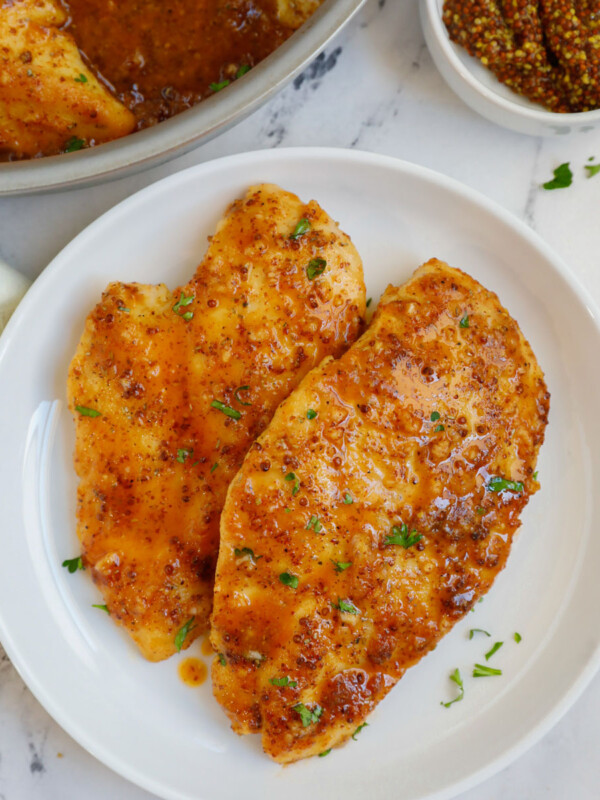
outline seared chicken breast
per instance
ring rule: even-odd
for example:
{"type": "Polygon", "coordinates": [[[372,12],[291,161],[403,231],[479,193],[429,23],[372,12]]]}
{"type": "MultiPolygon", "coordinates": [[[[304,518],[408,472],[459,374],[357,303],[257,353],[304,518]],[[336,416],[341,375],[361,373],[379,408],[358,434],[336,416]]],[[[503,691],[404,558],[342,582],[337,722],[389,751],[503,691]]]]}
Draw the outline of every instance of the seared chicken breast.
{"type": "Polygon", "coordinates": [[[62,6],[52,0],[12,0],[0,4],[0,150],[21,158],[49,152],[67,152],[120,137],[135,129],[134,115],[119,102],[86,66],[72,37],[59,28],[67,21],[67,14],[62,6]]]}
{"type": "Polygon", "coordinates": [[[250,189],[245,199],[234,202],[217,230],[192,281],[172,293],[164,286],[112,283],[89,316],[68,376],[68,399],[76,421],[75,467],[79,478],[77,523],[84,561],[103,594],[111,617],[126,629],[147,659],[160,661],[185,646],[206,629],[212,604],[214,573],[219,543],[219,517],[228,486],[254,439],[264,430],[276,408],[307,372],[328,355],[340,355],[359,334],[366,304],[361,261],[349,238],[314,201],[305,205],[295,196],[269,184],[250,189]]]}
{"type": "Polygon", "coordinates": [[[549,395],[533,351],[497,297],[464,273],[434,259],[421,267],[404,287],[388,287],[366,333],[339,359],[325,359],[280,406],[267,430],[255,442],[230,488],[221,519],[221,545],[217,569],[211,641],[218,654],[212,669],[214,692],[239,734],[260,732],[265,753],[282,763],[318,754],[345,741],[409,668],[425,656],[489,588],[506,562],[522,509],[536,490],[535,467],[549,412],[549,395]]]}
{"type": "Polygon", "coordinates": [[[277,11],[278,17],[281,23],[295,29],[300,27],[317,9],[324,0],[277,0],[277,11]]]}

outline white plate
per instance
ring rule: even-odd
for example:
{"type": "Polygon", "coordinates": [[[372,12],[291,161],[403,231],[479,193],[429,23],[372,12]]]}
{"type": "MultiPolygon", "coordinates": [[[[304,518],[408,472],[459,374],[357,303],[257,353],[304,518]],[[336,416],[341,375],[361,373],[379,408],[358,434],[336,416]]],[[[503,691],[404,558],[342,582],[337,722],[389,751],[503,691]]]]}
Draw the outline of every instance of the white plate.
{"type": "Polygon", "coordinates": [[[598,312],[568,271],[532,232],[486,199],[440,175],[389,158],[347,151],[302,149],[251,153],[204,164],[154,184],[113,209],[79,235],[52,263],[29,292],[0,340],[2,531],[0,541],[0,633],[3,644],[26,682],[53,717],[96,757],[127,778],[164,797],[213,800],[283,798],[399,800],[448,797],[491,774],[529,746],[553,724],[580,693],[598,666],[600,604],[598,510],[594,488],[600,484],[600,432],[596,398],[600,397],[598,312]],[[531,501],[509,563],[488,597],[440,643],[437,649],[409,673],[375,712],[357,740],[327,756],[282,769],[262,755],[257,737],[236,738],[212,696],[209,684],[190,690],[177,677],[178,657],[156,666],[143,661],[129,641],[93,603],[101,601],[86,572],[70,575],[59,564],[78,552],[74,522],[73,430],[64,404],[66,371],[87,314],[110,279],[183,283],[201,259],[207,237],[230,201],[259,181],[274,181],[307,200],[314,197],[350,233],[364,259],[368,293],[376,299],[388,282],[402,283],[423,260],[434,255],[462,268],[494,290],[522,326],[546,372],[552,396],[550,423],[539,466],[542,491],[531,501]],[[503,669],[502,677],[470,680],[469,669],[497,639],[506,642],[490,663],[503,669]],[[445,710],[439,702],[454,696],[448,674],[458,665],[466,681],[465,700],[445,710]],[[470,627],[487,628],[494,638],[466,636],[470,627]],[[512,639],[515,630],[523,635],[520,645],[512,639]]]}

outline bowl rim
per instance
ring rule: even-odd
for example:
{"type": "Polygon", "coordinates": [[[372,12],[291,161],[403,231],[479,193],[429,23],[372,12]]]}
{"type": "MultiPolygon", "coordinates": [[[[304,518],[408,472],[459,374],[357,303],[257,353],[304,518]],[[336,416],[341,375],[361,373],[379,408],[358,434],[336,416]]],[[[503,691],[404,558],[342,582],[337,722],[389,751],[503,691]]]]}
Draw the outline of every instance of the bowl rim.
{"type": "Polygon", "coordinates": [[[325,0],[309,19],[280,46],[238,81],[228,87],[226,91],[207,98],[193,107],[159,124],[92,148],[71,153],[26,160],[0,163],[0,196],[22,195],[83,187],[120,178],[162,163],[187,152],[225,131],[257,109],[295,77],[322,51],[336,34],[355,16],[367,0],[325,0]]]}
{"type": "MultiPolygon", "coordinates": [[[[465,66],[457,55],[458,47],[450,39],[442,19],[440,5],[445,0],[424,0],[426,12],[428,16],[432,32],[448,63],[465,83],[486,100],[508,113],[514,114],[544,124],[555,124],[559,122],[578,126],[600,120],[600,108],[581,112],[568,112],[562,113],[550,111],[529,101],[530,105],[523,106],[499,94],[482,82],[465,66]]],[[[492,72],[488,70],[489,74],[494,77],[492,72]]]]}

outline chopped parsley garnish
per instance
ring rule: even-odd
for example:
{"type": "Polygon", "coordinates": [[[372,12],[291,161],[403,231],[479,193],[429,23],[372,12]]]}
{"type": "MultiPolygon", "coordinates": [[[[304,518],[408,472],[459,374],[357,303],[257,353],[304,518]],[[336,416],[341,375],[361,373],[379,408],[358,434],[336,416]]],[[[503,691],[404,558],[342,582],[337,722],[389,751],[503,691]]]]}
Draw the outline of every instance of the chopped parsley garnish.
{"type": "Polygon", "coordinates": [[[239,68],[236,73],[236,79],[238,79],[249,72],[251,68],[249,64],[244,64],[239,67],[239,68]]]}
{"type": "Polygon", "coordinates": [[[326,260],[322,258],[312,258],[306,268],[306,273],[309,280],[313,280],[324,272],[327,264],[326,260]]]}
{"type": "Polygon", "coordinates": [[[474,628],[475,629],[470,629],[469,634],[469,640],[473,639],[473,638],[476,633],[480,633],[486,635],[487,637],[491,637],[491,634],[485,630],[484,629],[480,629],[474,628]]]}
{"type": "Polygon", "coordinates": [[[242,548],[234,548],[234,554],[236,558],[243,558],[248,557],[252,563],[257,563],[255,562],[263,556],[256,556],[251,548],[244,547],[242,548]]]}
{"type": "Polygon", "coordinates": [[[372,298],[368,298],[366,301],[366,308],[369,308],[370,304],[371,306],[372,298]]]}
{"type": "Polygon", "coordinates": [[[79,570],[84,570],[85,568],[82,560],[82,556],[79,556],[72,559],[67,559],[62,562],[62,567],[67,568],[69,573],[72,574],[79,570]]]}
{"type": "Polygon", "coordinates": [[[308,420],[312,420],[316,418],[318,414],[318,412],[312,409],[308,409],[306,415],[306,416],[308,420]]]}
{"type": "Polygon", "coordinates": [[[106,604],[92,604],[92,607],[97,608],[104,611],[105,613],[110,614],[109,610],[106,604]]]}
{"type": "Polygon", "coordinates": [[[80,73],[78,77],[74,78],[74,81],[78,83],[84,84],[88,82],[88,80],[84,73],[80,73]]]}
{"type": "Polygon", "coordinates": [[[356,741],[356,735],[361,732],[362,729],[368,726],[368,725],[367,721],[358,726],[357,728],[352,735],[352,739],[356,741]]]}
{"type": "Polygon", "coordinates": [[[194,299],[194,295],[186,296],[182,291],[179,299],[176,303],[172,308],[172,311],[182,318],[187,321],[191,320],[193,317],[193,312],[189,311],[188,312],[180,313],[180,308],[186,307],[192,303],[194,299]]]}
{"type": "Polygon", "coordinates": [[[352,566],[352,562],[341,562],[330,559],[333,564],[334,564],[336,571],[336,572],[340,573],[352,566]]]}
{"type": "Polygon", "coordinates": [[[459,323],[459,327],[464,329],[470,327],[469,319],[469,315],[464,315],[461,319],[459,323]]]}
{"type": "Polygon", "coordinates": [[[493,476],[489,481],[486,487],[489,491],[495,492],[510,491],[518,493],[523,492],[523,482],[507,480],[499,476],[493,476]]]}
{"type": "Polygon", "coordinates": [[[284,572],[279,575],[279,579],[281,583],[290,588],[295,589],[298,587],[299,582],[299,578],[295,575],[288,572],[284,572]]]}
{"type": "Polygon", "coordinates": [[[458,686],[459,690],[459,694],[453,700],[446,702],[441,701],[441,705],[448,708],[455,703],[463,700],[464,696],[464,687],[460,671],[457,667],[450,675],[450,679],[458,686]]]}
{"type": "Polygon", "coordinates": [[[347,505],[353,504],[353,498],[350,493],[346,493],[344,497],[344,504],[348,504],[347,505]]]}
{"type": "Polygon", "coordinates": [[[418,543],[423,537],[414,530],[409,534],[407,523],[402,523],[400,527],[396,526],[392,526],[392,534],[387,536],[384,542],[384,546],[395,545],[399,545],[406,549],[418,543]]]}
{"type": "Polygon", "coordinates": [[[332,606],[337,609],[341,612],[356,615],[360,613],[359,609],[349,600],[343,600],[339,598],[337,604],[332,602],[332,606]]]}
{"type": "Polygon", "coordinates": [[[443,424],[439,424],[434,428],[434,432],[442,432],[445,430],[445,426],[443,424]]]}
{"type": "Polygon", "coordinates": [[[177,652],[180,652],[187,636],[194,626],[195,622],[195,617],[190,617],[184,624],[176,633],[174,641],[177,652]]]}
{"type": "Polygon", "coordinates": [[[176,461],[182,464],[185,463],[186,459],[193,454],[193,449],[186,449],[182,448],[177,450],[176,461]]]}
{"type": "Polygon", "coordinates": [[[64,150],[65,153],[69,153],[77,151],[83,149],[86,145],[86,141],[77,137],[73,136],[66,142],[64,150]]]}
{"type": "Polygon", "coordinates": [[[483,515],[486,513],[484,508],[480,507],[478,507],[475,509],[475,513],[479,515],[483,515]]]}
{"type": "Polygon", "coordinates": [[[308,523],[307,524],[305,529],[308,530],[312,529],[314,532],[318,533],[322,530],[322,525],[316,515],[312,515],[308,523]]]}
{"type": "Polygon", "coordinates": [[[90,408],[82,406],[76,405],[75,409],[80,415],[94,418],[100,416],[101,416],[101,412],[100,412],[95,409],[90,408]]]}
{"type": "Polygon", "coordinates": [[[330,754],[332,750],[332,748],[330,748],[318,754],[318,757],[321,758],[326,756],[330,754]]]}
{"type": "Polygon", "coordinates": [[[212,82],[208,87],[214,92],[218,92],[227,87],[230,83],[230,79],[225,79],[220,82],[212,82]]]}
{"type": "Polygon", "coordinates": [[[271,678],[270,683],[275,686],[282,687],[296,688],[299,682],[290,680],[288,676],[281,678],[271,678]]]}
{"type": "Polygon", "coordinates": [[[520,643],[522,641],[522,637],[520,633],[516,632],[515,632],[513,637],[516,643],[520,643]]]}
{"type": "Polygon", "coordinates": [[[585,168],[588,172],[588,178],[590,178],[594,176],[600,172],[600,164],[594,164],[592,165],[585,165],[585,168]]]}
{"type": "Polygon", "coordinates": [[[299,492],[300,486],[300,482],[295,473],[290,472],[285,475],[285,479],[287,482],[294,481],[294,485],[292,489],[292,495],[295,496],[299,492]]]}
{"type": "MultiPolygon", "coordinates": [[[[210,474],[212,474],[215,472],[219,465],[219,462],[215,462],[211,468],[210,470],[210,474]]],[[[198,463],[197,461],[196,463],[198,463]]]]}
{"type": "Polygon", "coordinates": [[[533,479],[536,480],[538,479],[538,473],[539,475],[538,471],[535,471],[533,474],[533,479]]]}
{"type": "Polygon", "coordinates": [[[324,711],[317,703],[312,710],[308,708],[302,703],[298,703],[291,708],[299,714],[303,727],[307,727],[312,724],[316,724],[324,711]]]}
{"type": "Polygon", "coordinates": [[[569,161],[558,166],[553,172],[554,178],[546,182],[542,185],[544,189],[551,190],[569,187],[572,183],[573,177],[569,161]]]}
{"type": "Polygon", "coordinates": [[[222,666],[226,666],[226,659],[223,653],[218,653],[218,657],[219,661],[222,666]]]}
{"type": "Polygon", "coordinates": [[[431,413],[430,419],[433,423],[434,422],[440,419],[441,416],[439,412],[435,411],[431,413]]]}
{"type": "Polygon", "coordinates": [[[238,403],[244,406],[251,406],[252,404],[241,399],[239,393],[243,391],[247,391],[251,388],[247,385],[245,385],[237,388],[234,392],[234,397],[238,403]]]}
{"type": "Polygon", "coordinates": [[[485,665],[475,664],[472,675],[475,678],[480,677],[484,677],[497,676],[502,675],[502,670],[489,667],[485,665]]]}
{"type": "Polygon", "coordinates": [[[242,416],[240,412],[226,405],[218,400],[213,400],[211,403],[211,407],[216,409],[220,411],[227,416],[235,420],[239,420],[242,416]]]}
{"type": "Polygon", "coordinates": [[[297,224],[293,232],[289,238],[293,240],[296,240],[312,229],[311,228],[311,224],[307,218],[301,218],[297,224]]]}
{"type": "Polygon", "coordinates": [[[485,655],[485,657],[486,661],[490,659],[503,645],[503,642],[495,642],[495,643],[490,650],[485,655]]]}

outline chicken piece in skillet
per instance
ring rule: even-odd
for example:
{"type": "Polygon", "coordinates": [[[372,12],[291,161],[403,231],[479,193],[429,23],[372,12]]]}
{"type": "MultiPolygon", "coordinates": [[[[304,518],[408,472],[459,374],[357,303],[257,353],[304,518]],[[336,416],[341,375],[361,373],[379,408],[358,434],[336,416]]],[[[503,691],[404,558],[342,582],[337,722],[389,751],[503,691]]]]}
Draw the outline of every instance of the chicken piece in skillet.
{"type": "Polygon", "coordinates": [[[221,519],[221,544],[217,569],[211,640],[218,655],[213,664],[213,691],[240,735],[259,731],[266,754],[283,763],[315,755],[345,742],[407,670],[427,654],[488,589],[505,564],[523,507],[538,488],[535,466],[547,422],[549,398],[542,371],[518,326],[494,295],[464,273],[434,259],[418,269],[405,286],[387,288],[368,330],[339,360],[325,359],[278,408],[270,425],[251,448],[228,493],[221,519]]]}
{"type": "Polygon", "coordinates": [[[112,618],[126,629],[148,660],[165,659],[207,629],[212,603],[214,573],[219,543],[219,517],[228,487],[252,442],[266,427],[279,403],[325,355],[340,355],[360,333],[365,307],[365,291],[360,258],[350,240],[315,202],[305,203],[274,185],[251,187],[245,199],[234,202],[213,236],[207,253],[191,282],[172,293],[164,286],[112,283],[89,316],[68,377],[68,397],[76,422],[75,468],[80,479],[77,517],[84,562],[103,594],[112,618]]]}

